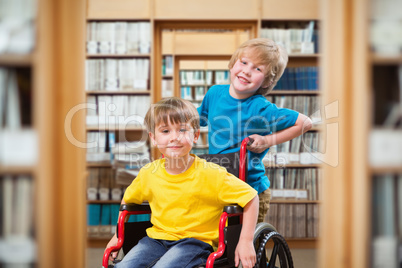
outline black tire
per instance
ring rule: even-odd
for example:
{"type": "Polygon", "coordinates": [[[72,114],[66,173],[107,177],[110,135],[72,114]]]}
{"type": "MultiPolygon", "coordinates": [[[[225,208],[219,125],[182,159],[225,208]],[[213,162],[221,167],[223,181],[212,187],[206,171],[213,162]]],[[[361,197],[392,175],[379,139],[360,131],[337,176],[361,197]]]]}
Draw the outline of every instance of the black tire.
{"type": "Polygon", "coordinates": [[[293,268],[293,262],[290,250],[284,238],[277,232],[273,226],[267,223],[259,223],[256,228],[254,236],[254,245],[256,250],[257,260],[255,268],[293,268]],[[268,249],[271,253],[269,259],[267,259],[266,252],[266,247],[267,243],[269,247],[268,249]]]}

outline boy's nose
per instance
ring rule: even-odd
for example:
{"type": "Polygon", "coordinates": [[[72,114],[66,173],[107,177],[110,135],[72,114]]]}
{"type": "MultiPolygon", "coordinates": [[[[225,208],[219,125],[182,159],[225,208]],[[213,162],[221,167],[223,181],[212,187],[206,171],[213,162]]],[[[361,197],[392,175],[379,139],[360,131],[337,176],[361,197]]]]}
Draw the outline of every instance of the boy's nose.
{"type": "Polygon", "coordinates": [[[171,137],[170,136],[171,141],[175,141],[175,140],[179,141],[180,139],[180,132],[172,132],[171,137]]]}
{"type": "Polygon", "coordinates": [[[249,66],[245,66],[243,69],[243,73],[247,75],[250,75],[251,71],[251,68],[249,66]]]}

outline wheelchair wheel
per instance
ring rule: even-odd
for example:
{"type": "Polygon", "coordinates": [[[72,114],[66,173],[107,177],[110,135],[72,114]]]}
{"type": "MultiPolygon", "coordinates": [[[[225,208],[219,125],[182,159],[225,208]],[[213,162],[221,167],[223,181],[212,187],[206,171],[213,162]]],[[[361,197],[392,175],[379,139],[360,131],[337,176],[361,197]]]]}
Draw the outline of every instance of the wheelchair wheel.
{"type": "Polygon", "coordinates": [[[293,268],[293,262],[291,254],[288,246],[284,238],[277,232],[273,226],[267,223],[259,223],[256,228],[254,236],[254,245],[256,250],[257,260],[255,268],[293,268]],[[267,259],[267,253],[271,256],[267,259]]]}

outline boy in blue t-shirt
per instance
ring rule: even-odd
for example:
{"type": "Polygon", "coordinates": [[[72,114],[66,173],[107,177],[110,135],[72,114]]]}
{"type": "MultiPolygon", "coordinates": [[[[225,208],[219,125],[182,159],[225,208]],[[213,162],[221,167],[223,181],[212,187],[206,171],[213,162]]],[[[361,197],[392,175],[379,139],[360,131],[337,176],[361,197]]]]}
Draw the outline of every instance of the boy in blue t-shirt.
{"type": "Polygon", "coordinates": [[[226,153],[238,151],[242,140],[248,136],[255,141],[247,147],[249,151],[248,182],[252,187],[258,191],[260,203],[258,222],[263,222],[269,207],[270,197],[270,182],[265,173],[265,169],[262,160],[271,146],[288,141],[308,131],[312,126],[311,120],[305,115],[289,109],[279,108],[264,97],[273,89],[286,68],[288,57],[286,50],[270,39],[258,38],[244,42],[235,52],[229,63],[231,85],[215,85],[210,88],[204,98],[201,105],[198,109],[201,119],[201,126],[209,126],[209,154],[226,153]]]}

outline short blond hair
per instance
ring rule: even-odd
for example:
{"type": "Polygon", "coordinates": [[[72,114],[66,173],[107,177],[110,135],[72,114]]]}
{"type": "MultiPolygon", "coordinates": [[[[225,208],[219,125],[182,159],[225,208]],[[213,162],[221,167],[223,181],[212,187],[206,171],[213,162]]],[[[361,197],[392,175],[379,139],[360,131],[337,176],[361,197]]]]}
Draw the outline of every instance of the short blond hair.
{"type": "Polygon", "coordinates": [[[190,102],[176,97],[168,97],[170,98],[165,98],[156,103],[151,105],[145,116],[144,122],[147,128],[148,132],[155,133],[155,127],[162,123],[173,123],[171,124],[183,123],[185,124],[190,123],[191,127],[196,131],[200,128],[200,120],[198,112],[194,105],[190,102]]]}
{"type": "Polygon", "coordinates": [[[253,57],[260,61],[256,63],[266,66],[265,81],[264,79],[263,85],[269,84],[267,87],[262,87],[257,90],[255,94],[258,95],[266,95],[270,93],[275,86],[282,75],[287,65],[288,59],[288,55],[286,50],[283,46],[279,45],[271,39],[263,38],[255,38],[242,43],[234,53],[231,58],[228,65],[229,69],[232,69],[237,60],[239,60],[244,54],[248,53],[252,53],[253,57]]]}

